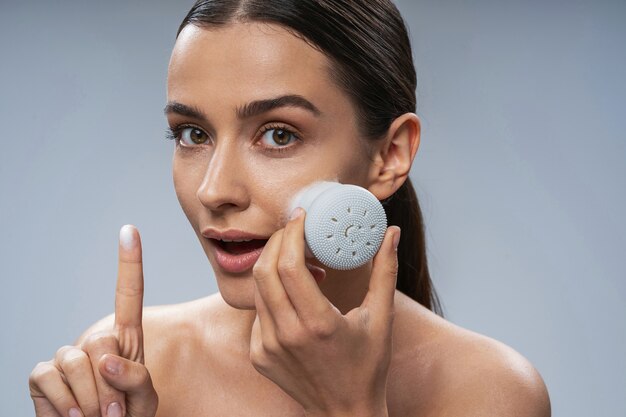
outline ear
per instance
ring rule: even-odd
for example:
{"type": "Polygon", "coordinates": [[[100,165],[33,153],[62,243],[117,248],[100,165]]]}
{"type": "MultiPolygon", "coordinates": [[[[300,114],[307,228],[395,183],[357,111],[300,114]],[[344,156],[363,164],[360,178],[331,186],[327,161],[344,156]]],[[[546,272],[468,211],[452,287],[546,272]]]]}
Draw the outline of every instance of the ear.
{"type": "Polygon", "coordinates": [[[388,198],[406,181],[419,146],[421,126],[419,118],[415,113],[405,113],[394,120],[390,126],[386,136],[375,149],[368,179],[368,190],[380,200],[388,198]]]}

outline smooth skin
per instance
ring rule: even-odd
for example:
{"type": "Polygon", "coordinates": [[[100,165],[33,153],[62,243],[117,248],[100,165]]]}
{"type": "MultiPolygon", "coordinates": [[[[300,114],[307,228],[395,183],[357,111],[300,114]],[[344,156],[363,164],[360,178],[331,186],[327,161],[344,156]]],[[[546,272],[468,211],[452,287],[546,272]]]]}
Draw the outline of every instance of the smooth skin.
{"type": "Polygon", "coordinates": [[[382,200],[395,192],[406,180],[419,145],[420,125],[417,115],[408,112],[394,120],[385,138],[373,145],[361,139],[351,99],[327,76],[329,63],[324,55],[279,26],[252,22],[232,24],[209,30],[187,25],[175,44],[168,72],[168,103],[180,103],[204,113],[203,118],[169,108],[167,116],[170,127],[191,126],[179,134],[173,159],[173,176],[177,197],[215,272],[219,293],[187,303],[142,308],[143,279],[139,233],[132,227],[138,245],[128,252],[121,244],[115,313],[94,324],[71,346],[62,347],[51,361],[38,364],[31,374],[30,387],[38,416],[69,416],[69,409],[79,406],[85,416],[105,415],[109,404],[118,402],[131,417],[214,416],[421,416],[511,416],[550,417],[550,401],[541,376],[527,359],[503,343],[449,323],[395,289],[397,258],[391,243],[398,227],[390,227],[374,260],[354,271],[319,270],[320,264],[304,258],[303,213],[290,221],[283,209],[295,192],[314,181],[326,179],[360,185],[382,200]],[[270,237],[255,267],[243,274],[229,274],[218,266],[212,246],[200,233],[207,226],[222,230],[234,228],[270,237]],[[299,95],[315,105],[317,113],[298,106],[286,105],[245,117],[239,111],[245,104],[287,94],[299,95]],[[287,145],[278,142],[277,128],[296,132],[287,145]],[[108,374],[105,364],[115,358],[122,364],[117,375],[108,374]],[[284,147],[280,154],[266,149],[284,147]]]}
{"type": "Polygon", "coordinates": [[[144,365],[143,332],[143,269],[141,241],[137,230],[134,226],[126,225],[125,230],[132,238],[132,247],[127,249],[120,238],[118,270],[113,326],[108,329],[92,332],[74,346],[63,346],[57,352],[53,360],[37,364],[30,376],[30,392],[37,416],[53,417],[62,416],[76,417],[83,416],[154,416],[158,406],[158,395],[153,386],[149,371],[144,365]]]}
{"type": "Polygon", "coordinates": [[[252,329],[251,360],[256,369],[279,386],[302,406],[307,416],[348,415],[387,416],[387,409],[385,389],[391,354],[394,293],[397,275],[397,250],[393,242],[399,240],[400,229],[396,226],[389,227],[380,249],[374,259],[369,290],[362,305],[344,315],[324,296],[314,278],[305,266],[304,211],[300,209],[282,232],[273,235],[254,267],[255,287],[255,301],[257,316],[252,329]]]}

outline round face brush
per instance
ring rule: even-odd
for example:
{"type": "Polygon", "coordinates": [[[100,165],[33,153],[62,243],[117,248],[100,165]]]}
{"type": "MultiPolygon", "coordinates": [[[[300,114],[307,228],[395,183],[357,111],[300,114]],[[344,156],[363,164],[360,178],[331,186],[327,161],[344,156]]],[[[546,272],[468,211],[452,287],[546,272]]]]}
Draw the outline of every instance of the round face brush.
{"type": "Polygon", "coordinates": [[[383,206],[373,194],[364,188],[355,185],[324,181],[312,184],[301,191],[293,200],[291,208],[302,207],[307,212],[304,226],[305,238],[309,251],[324,265],[336,270],[348,270],[360,267],[374,257],[381,245],[387,226],[387,219],[383,206]]]}

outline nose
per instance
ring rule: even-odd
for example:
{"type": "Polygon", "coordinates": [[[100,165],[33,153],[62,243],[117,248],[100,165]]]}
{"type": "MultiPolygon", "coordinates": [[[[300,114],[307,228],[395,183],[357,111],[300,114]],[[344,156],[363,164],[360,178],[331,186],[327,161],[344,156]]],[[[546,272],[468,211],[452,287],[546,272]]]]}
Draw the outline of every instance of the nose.
{"type": "Polygon", "coordinates": [[[196,193],[197,197],[201,203],[211,211],[220,211],[231,210],[240,211],[245,209],[249,203],[249,196],[246,185],[246,171],[241,156],[241,152],[234,146],[223,140],[216,145],[215,150],[211,156],[202,182],[196,193]]]}

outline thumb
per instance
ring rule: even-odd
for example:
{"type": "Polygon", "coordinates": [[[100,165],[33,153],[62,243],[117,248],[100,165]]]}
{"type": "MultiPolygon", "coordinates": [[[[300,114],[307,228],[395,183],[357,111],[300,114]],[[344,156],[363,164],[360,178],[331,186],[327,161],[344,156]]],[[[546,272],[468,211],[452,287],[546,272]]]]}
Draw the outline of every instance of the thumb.
{"type": "Polygon", "coordinates": [[[369,286],[369,290],[364,300],[363,305],[372,310],[375,316],[385,319],[393,315],[394,297],[397,282],[398,264],[397,247],[395,243],[399,241],[401,229],[397,226],[390,226],[387,230],[380,248],[373,261],[369,286]]]}
{"type": "Polygon", "coordinates": [[[99,371],[102,376],[113,388],[126,393],[126,417],[154,417],[158,407],[158,396],[154,388],[151,377],[146,367],[139,362],[132,361],[116,355],[110,354],[104,354],[99,361],[99,371]]]}

